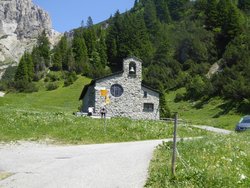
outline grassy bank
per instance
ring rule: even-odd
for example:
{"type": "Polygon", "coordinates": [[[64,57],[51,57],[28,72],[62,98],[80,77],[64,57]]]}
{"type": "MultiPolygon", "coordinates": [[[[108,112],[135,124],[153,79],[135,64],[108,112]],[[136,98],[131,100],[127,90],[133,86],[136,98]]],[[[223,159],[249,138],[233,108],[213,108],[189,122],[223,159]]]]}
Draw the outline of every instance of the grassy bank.
{"type": "MultiPolygon", "coordinates": [[[[22,110],[15,110],[11,109],[4,112],[0,111],[0,141],[9,142],[7,141],[28,140],[38,140],[51,139],[57,142],[63,143],[84,144],[96,143],[115,142],[134,141],[152,139],[160,139],[172,137],[173,125],[164,122],[148,121],[136,121],[124,118],[117,118],[109,120],[104,121],[103,119],[94,119],[86,117],[77,117],[69,113],[45,112],[33,112],[22,110]]],[[[178,135],[180,137],[200,136],[202,135],[211,134],[198,129],[187,127],[180,127],[178,135]]]]}
{"type": "Polygon", "coordinates": [[[177,93],[182,94],[185,92],[183,89],[180,89],[176,91],[172,91],[167,94],[166,95],[166,100],[168,105],[171,110],[171,111],[178,112],[180,118],[187,120],[190,124],[208,125],[216,127],[223,128],[230,130],[234,130],[236,124],[244,114],[240,114],[236,112],[231,103],[225,101],[218,97],[212,98],[204,101],[200,100],[196,101],[187,101],[183,100],[176,102],[175,103],[175,98],[177,93]]]}
{"type": "MultiPolygon", "coordinates": [[[[81,101],[78,100],[82,90],[85,85],[90,82],[90,79],[83,77],[79,77],[77,81],[73,84],[67,87],[63,87],[63,83],[59,85],[61,86],[57,89],[52,91],[47,91],[41,87],[39,92],[29,93],[8,93],[4,98],[0,98],[0,111],[5,111],[6,109],[21,110],[31,111],[52,112],[66,112],[71,113],[77,111],[81,104],[81,101]]],[[[40,82],[39,84],[43,85],[40,82]]]]}
{"type": "Polygon", "coordinates": [[[250,159],[249,161],[250,155],[249,145],[250,139],[250,132],[235,134],[224,136],[220,135],[216,135],[197,140],[181,142],[178,143],[178,150],[179,154],[177,160],[176,176],[174,179],[171,174],[171,156],[172,154],[171,143],[166,143],[161,146],[155,151],[153,160],[151,162],[149,176],[146,187],[190,187],[198,188],[201,187],[219,187],[217,188],[226,187],[250,187],[250,159]]]}

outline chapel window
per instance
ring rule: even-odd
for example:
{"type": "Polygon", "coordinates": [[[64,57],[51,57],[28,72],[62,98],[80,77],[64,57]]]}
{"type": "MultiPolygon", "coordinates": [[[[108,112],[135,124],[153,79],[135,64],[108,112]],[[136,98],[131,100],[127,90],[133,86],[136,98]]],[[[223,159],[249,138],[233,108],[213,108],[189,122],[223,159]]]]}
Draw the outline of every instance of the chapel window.
{"type": "Polygon", "coordinates": [[[118,84],[113,84],[110,89],[111,95],[115,97],[119,97],[123,94],[123,90],[124,91],[122,86],[118,84]]]}
{"type": "Polygon", "coordinates": [[[153,112],[154,110],[154,104],[152,103],[144,103],[143,106],[143,111],[146,112],[153,112]]]}

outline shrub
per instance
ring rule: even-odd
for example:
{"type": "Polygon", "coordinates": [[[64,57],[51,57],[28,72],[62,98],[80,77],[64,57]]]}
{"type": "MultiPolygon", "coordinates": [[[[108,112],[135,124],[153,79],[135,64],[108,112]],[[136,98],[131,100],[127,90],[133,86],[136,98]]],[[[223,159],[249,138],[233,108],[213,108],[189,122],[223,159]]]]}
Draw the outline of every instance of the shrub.
{"type": "Polygon", "coordinates": [[[9,84],[8,88],[11,90],[13,89],[19,92],[23,92],[28,93],[37,92],[38,90],[38,89],[34,83],[22,80],[19,80],[15,82],[9,82],[9,84]]]}
{"type": "Polygon", "coordinates": [[[54,82],[60,80],[60,76],[57,74],[53,73],[49,72],[51,73],[48,73],[45,79],[48,81],[50,80],[50,81],[54,82]]]}
{"type": "Polygon", "coordinates": [[[65,87],[66,87],[74,83],[74,82],[77,78],[77,76],[75,72],[69,72],[71,73],[66,73],[65,77],[64,86],[65,87]]]}
{"type": "Polygon", "coordinates": [[[183,100],[184,99],[184,95],[180,93],[177,93],[175,97],[174,102],[179,102],[183,100]]]}
{"type": "Polygon", "coordinates": [[[47,76],[44,80],[44,82],[49,82],[50,81],[48,77],[47,76]]]}
{"type": "Polygon", "coordinates": [[[5,82],[1,81],[0,84],[0,91],[6,91],[7,90],[7,86],[5,82]]]}
{"type": "Polygon", "coordinates": [[[11,67],[13,66],[9,66],[5,71],[5,72],[2,77],[1,80],[7,81],[14,80],[16,69],[17,71],[17,67],[15,66],[11,67]]]}
{"type": "Polygon", "coordinates": [[[46,86],[47,90],[49,91],[57,89],[59,87],[57,83],[48,83],[46,86]]]}

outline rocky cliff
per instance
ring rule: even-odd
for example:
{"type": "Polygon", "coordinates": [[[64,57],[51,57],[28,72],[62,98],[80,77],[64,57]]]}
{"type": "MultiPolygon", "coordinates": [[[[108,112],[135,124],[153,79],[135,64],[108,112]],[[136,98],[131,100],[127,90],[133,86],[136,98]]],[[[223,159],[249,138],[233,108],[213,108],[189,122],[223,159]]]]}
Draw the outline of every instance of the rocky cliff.
{"type": "Polygon", "coordinates": [[[60,34],[52,29],[51,19],[48,14],[43,10],[37,6],[33,4],[32,0],[0,0],[0,70],[2,65],[12,61],[18,62],[19,59],[25,50],[31,50],[35,43],[38,36],[44,29],[48,35],[48,36],[52,43],[56,42],[60,38],[60,34]]]}

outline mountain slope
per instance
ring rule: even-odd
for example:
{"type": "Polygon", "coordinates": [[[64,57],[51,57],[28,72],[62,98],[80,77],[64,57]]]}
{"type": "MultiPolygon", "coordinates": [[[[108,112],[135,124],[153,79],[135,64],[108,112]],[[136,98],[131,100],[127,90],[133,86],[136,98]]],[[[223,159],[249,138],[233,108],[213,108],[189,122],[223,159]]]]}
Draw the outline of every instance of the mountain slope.
{"type": "Polygon", "coordinates": [[[0,66],[2,63],[1,62],[8,62],[13,61],[17,62],[25,50],[31,50],[36,41],[36,39],[41,32],[45,30],[52,43],[61,35],[52,29],[51,21],[49,15],[43,10],[37,6],[33,4],[32,0],[0,0],[0,66]]]}

